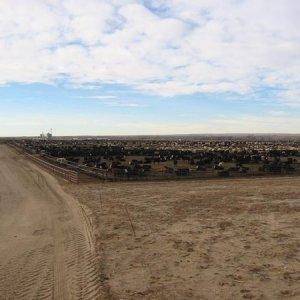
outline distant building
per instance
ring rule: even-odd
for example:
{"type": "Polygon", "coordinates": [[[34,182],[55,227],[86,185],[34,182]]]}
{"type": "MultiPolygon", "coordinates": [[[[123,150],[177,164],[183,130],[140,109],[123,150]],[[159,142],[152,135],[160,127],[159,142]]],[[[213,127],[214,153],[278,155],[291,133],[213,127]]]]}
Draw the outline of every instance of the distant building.
{"type": "Polygon", "coordinates": [[[47,140],[45,139],[49,140],[53,138],[52,129],[51,130],[51,131],[46,133],[45,135],[44,132],[41,133],[39,137],[41,138],[39,139],[47,140]]]}

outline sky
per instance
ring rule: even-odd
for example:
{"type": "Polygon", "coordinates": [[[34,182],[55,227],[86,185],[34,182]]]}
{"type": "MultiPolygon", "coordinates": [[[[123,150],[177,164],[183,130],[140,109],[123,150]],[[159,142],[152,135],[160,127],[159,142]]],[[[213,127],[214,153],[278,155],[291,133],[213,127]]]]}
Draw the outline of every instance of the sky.
{"type": "Polygon", "coordinates": [[[300,133],[300,1],[296,0],[67,0],[0,0],[0,136],[12,136],[37,135],[52,128],[54,135],[98,135],[236,133],[300,133]]]}

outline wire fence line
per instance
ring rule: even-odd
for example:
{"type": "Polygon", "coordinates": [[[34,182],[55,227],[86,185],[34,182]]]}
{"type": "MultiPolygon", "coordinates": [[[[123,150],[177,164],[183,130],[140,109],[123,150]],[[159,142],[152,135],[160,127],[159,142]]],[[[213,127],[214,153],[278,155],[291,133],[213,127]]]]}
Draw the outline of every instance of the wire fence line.
{"type": "Polygon", "coordinates": [[[22,148],[21,148],[14,144],[8,144],[12,147],[18,151],[18,152],[23,154],[23,155],[36,163],[40,166],[49,171],[63,178],[68,181],[72,182],[73,183],[78,183],[79,181],[79,176],[78,172],[71,170],[63,168],[54,164],[50,163],[27,152],[22,148]]]}

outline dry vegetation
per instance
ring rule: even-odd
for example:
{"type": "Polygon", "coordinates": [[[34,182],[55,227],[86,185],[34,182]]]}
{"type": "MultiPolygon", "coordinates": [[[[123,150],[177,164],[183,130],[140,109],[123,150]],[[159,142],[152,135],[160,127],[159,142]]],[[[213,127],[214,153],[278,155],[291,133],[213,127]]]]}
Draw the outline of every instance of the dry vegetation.
{"type": "Polygon", "coordinates": [[[78,198],[90,213],[90,217],[93,222],[101,267],[101,280],[107,291],[107,297],[119,299],[267,299],[300,298],[299,283],[300,276],[299,245],[300,177],[289,178],[271,178],[230,180],[187,181],[132,183],[94,183],[86,185],[65,185],[66,189],[78,198]]]}

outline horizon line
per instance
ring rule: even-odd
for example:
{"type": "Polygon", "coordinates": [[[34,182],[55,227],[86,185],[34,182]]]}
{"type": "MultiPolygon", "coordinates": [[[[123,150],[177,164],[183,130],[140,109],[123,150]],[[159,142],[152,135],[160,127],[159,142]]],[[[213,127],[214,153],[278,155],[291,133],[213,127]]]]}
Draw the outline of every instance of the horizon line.
{"type": "MultiPolygon", "coordinates": [[[[244,133],[236,132],[234,133],[186,133],[182,134],[178,133],[170,134],[119,134],[109,134],[97,135],[93,134],[65,135],[53,135],[52,139],[53,138],[74,137],[143,137],[160,136],[164,137],[165,136],[221,136],[242,135],[251,135],[253,136],[258,135],[262,135],[266,136],[271,135],[300,135],[300,131],[299,133],[273,132],[274,133],[259,133],[261,132],[253,133],[244,133]]],[[[41,137],[38,135],[27,135],[5,136],[1,136],[0,134],[0,138],[28,138],[41,137]]]]}

